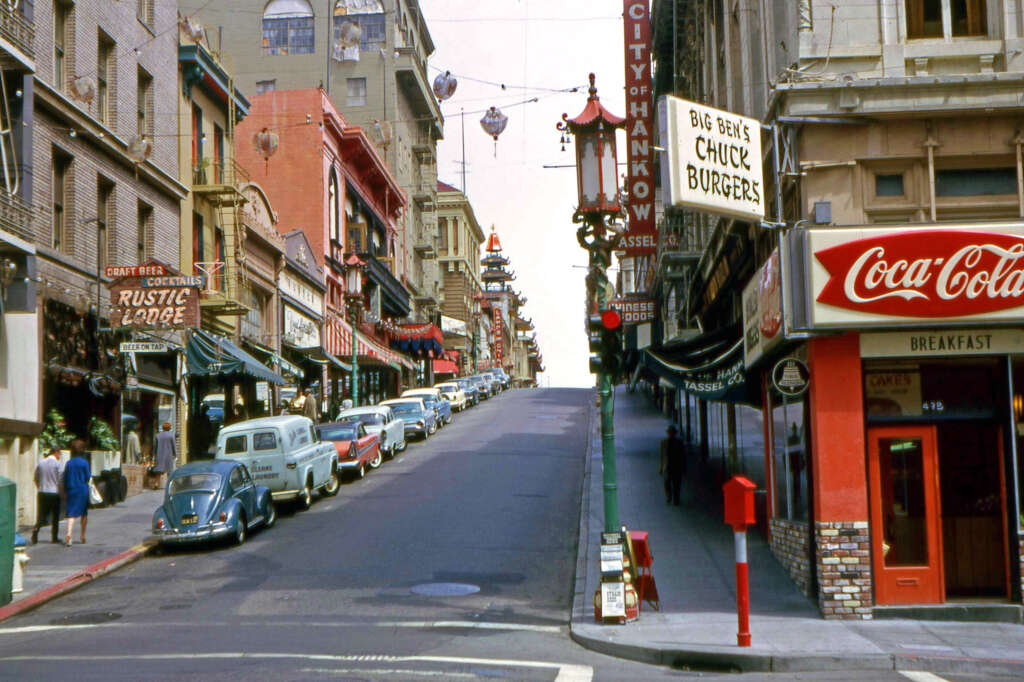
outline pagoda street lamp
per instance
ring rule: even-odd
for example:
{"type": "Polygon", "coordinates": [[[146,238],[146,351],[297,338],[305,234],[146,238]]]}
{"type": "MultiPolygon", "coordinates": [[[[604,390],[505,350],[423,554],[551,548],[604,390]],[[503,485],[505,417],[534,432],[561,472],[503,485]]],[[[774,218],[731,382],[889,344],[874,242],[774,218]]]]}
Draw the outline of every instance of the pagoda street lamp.
{"type": "MultiPolygon", "coordinates": [[[[563,146],[567,141],[567,134],[575,137],[578,205],[572,221],[582,226],[577,230],[578,243],[589,253],[587,284],[587,318],[606,311],[614,290],[606,275],[613,249],[618,245],[623,229],[621,218],[623,209],[617,183],[616,130],[624,126],[625,119],[610,113],[600,103],[595,85],[595,75],[591,72],[589,94],[584,110],[576,117],[570,120],[565,113],[556,127],[562,132],[563,146]]],[[[604,512],[606,533],[619,531],[614,433],[613,377],[609,367],[598,364],[596,368],[601,414],[604,512]]],[[[605,356],[616,351],[605,348],[605,356]]]]}
{"type": "Polygon", "coordinates": [[[475,375],[478,371],[478,354],[479,332],[479,321],[481,314],[483,295],[479,292],[472,297],[472,316],[473,324],[472,349],[473,371],[475,375]]]}
{"type": "Polygon", "coordinates": [[[350,313],[352,326],[352,367],[351,374],[353,407],[359,407],[358,384],[358,350],[357,327],[362,300],[362,283],[363,269],[366,264],[354,252],[345,262],[345,292],[347,307],[350,313]]]}

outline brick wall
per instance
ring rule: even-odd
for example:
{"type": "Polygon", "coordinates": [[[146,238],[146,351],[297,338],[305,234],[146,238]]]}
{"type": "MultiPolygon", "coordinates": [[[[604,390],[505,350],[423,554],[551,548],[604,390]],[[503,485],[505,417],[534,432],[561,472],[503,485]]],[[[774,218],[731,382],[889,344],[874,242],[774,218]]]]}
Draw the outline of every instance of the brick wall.
{"type": "Polygon", "coordinates": [[[868,525],[866,521],[815,522],[816,552],[819,586],[819,605],[825,619],[871,619],[873,607],[872,573],[868,525]]]}
{"type": "Polygon", "coordinates": [[[792,521],[784,519],[770,519],[771,536],[770,547],[775,556],[783,565],[800,590],[806,595],[810,596],[810,571],[808,545],[808,528],[806,523],[792,521]]]}

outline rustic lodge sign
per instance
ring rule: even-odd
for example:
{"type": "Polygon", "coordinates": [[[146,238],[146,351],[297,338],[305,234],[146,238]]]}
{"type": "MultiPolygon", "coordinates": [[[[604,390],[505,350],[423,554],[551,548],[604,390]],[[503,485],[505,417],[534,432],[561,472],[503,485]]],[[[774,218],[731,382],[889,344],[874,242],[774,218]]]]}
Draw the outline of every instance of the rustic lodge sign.
{"type": "Polygon", "coordinates": [[[129,266],[123,269],[136,274],[119,278],[110,286],[111,304],[111,327],[116,328],[129,328],[142,329],[198,327],[200,314],[199,291],[203,277],[183,276],[160,263],[148,263],[140,266],[129,266]]]}

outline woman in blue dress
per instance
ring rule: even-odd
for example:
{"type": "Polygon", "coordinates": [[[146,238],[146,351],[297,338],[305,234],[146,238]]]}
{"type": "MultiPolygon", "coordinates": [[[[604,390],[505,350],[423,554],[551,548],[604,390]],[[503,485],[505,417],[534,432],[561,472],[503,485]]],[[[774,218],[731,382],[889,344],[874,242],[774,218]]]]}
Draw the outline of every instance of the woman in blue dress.
{"type": "Polygon", "coordinates": [[[89,483],[91,476],[90,462],[84,456],[84,441],[76,439],[70,443],[71,451],[71,457],[64,469],[64,488],[67,522],[66,527],[65,546],[71,547],[72,541],[72,533],[75,520],[81,518],[80,540],[83,545],[85,540],[89,499],[89,483]]]}

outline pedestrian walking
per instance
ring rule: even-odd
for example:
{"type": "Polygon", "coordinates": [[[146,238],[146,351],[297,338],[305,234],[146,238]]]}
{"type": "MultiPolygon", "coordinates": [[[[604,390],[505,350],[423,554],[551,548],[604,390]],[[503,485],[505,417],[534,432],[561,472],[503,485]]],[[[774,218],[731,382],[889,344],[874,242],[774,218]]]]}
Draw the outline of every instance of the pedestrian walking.
{"type": "Polygon", "coordinates": [[[318,423],[318,417],[317,402],[311,388],[305,388],[305,399],[303,407],[303,414],[312,420],[314,424],[318,423]]]}
{"type": "Polygon", "coordinates": [[[38,534],[41,527],[49,520],[51,528],[51,542],[57,543],[59,529],[63,467],[60,461],[60,449],[54,446],[41,461],[37,464],[34,475],[34,480],[37,487],[37,519],[31,537],[31,541],[34,546],[38,541],[38,534]]]}
{"type": "Polygon", "coordinates": [[[85,455],[85,442],[80,439],[75,439],[70,443],[71,457],[64,468],[63,479],[63,485],[67,520],[64,544],[69,548],[72,543],[72,537],[75,520],[80,519],[80,542],[85,544],[89,495],[89,483],[91,479],[91,470],[89,462],[85,455]]]}
{"type": "Polygon", "coordinates": [[[659,474],[663,475],[666,502],[678,506],[680,502],[680,493],[682,480],[686,470],[686,445],[684,441],[677,437],[677,430],[674,424],[670,424],[666,429],[667,437],[660,442],[660,455],[659,474]]]}
{"type": "MultiPolygon", "coordinates": [[[[155,464],[152,468],[152,473],[157,476],[158,482],[160,474],[169,474],[173,472],[176,465],[177,453],[174,435],[171,431],[171,422],[165,421],[162,425],[162,431],[156,436],[155,443],[155,464]]],[[[154,489],[160,489],[159,482],[154,487],[154,489]]]]}
{"type": "Polygon", "coordinates": [[[126,438],[125,453],[126,462],[132,464],[137,464],[141,462],[141,442],[135,426],[134,425],[129,428],[126,438]]]}

